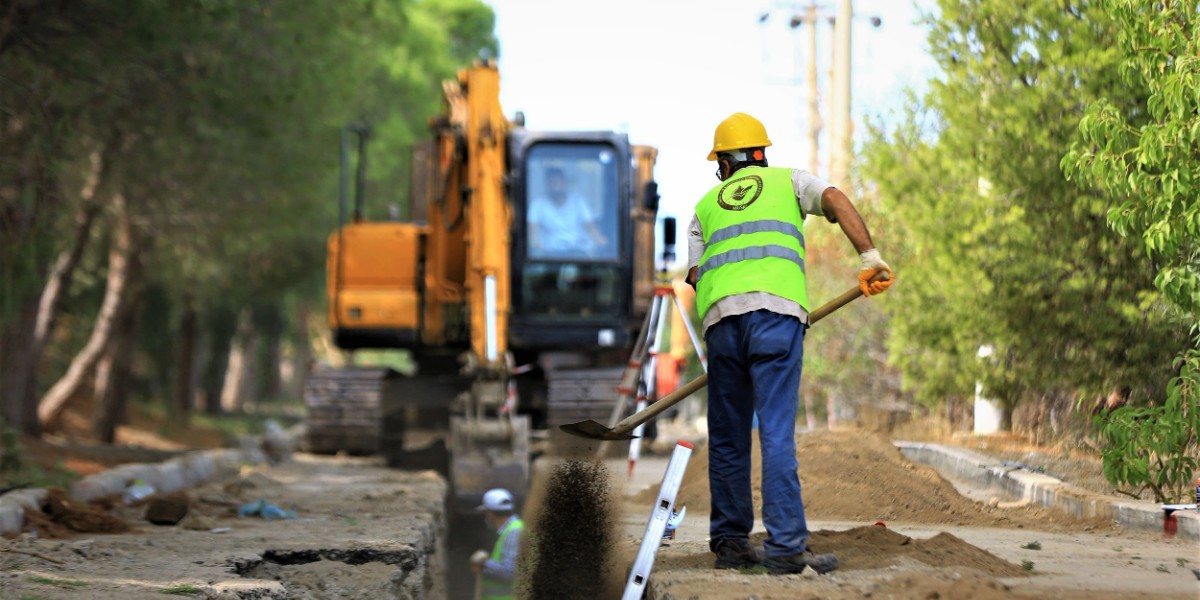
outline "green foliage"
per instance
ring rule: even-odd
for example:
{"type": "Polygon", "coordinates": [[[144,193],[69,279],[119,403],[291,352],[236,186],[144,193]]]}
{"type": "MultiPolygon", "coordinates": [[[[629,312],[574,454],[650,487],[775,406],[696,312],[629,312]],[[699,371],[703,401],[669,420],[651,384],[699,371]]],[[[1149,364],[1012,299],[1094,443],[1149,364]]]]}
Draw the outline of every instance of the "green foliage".
{"type": "Polygon", "coordinates": [[[1120,24],[1119,47],[1123,54],[1122,75],[1129,86],[1146,89],[1150,96],[1132,112],[1103,99],[1091,103],[1079,127],[1083,137],[1062,160],[1063,170],[1091,185],[1096,185],[1123,200],[1107,212],[1112,227],[1123,236],[1140,238],[1146,252],[1155,259],[1158,272],[1154,282],[1169,300],[1194,316],[1200,309],[1200,184],[1196,170],[1200,162],[1200,40],[1196,34],[1200,19],[1196,0],[1166,2],[1154,8],[1139,2],[1110,0],[1101,3],[1120,24]]]}
{"type": "Polygon", "coordinates": [[[60,463],[50,468],[43,468],[26,460],[24,447],[16,430],[0,419],[0,487],[15,486],[38,488],[69,488],[71,483],[79,479],[79,475],[66,469],[60,463]]]}
{"type": "Polygon", "coordinates": [[[923,98],[910,98],[901,124],[886,130],[876,128],[864,149],[863,179],[874,184],[895,228],[886,239],[905,239],[905,247],[890,251],[900,282],[891,290],[889,353],[917,398],[929,403],[973,394],[975,381],[983,381],[986,394],[1011,407],[1026,397],[1070,393],[1085,401],[1127,386],[1141,400],[1159,395],[1169,377],[1169,356],[1186,341],[1153,285],[1152,264],[1131,242],[1113,234],[1106,224],[1107,196],[1096,190],[1082,190],[1065,178],[1059,166],[1063,150],[1081,137],[1077,127],[1087,103],[1103,97],[1116,106],[1137,107],[1141,93],[1121,80],[1111,17],[1094,4],[1065,4],[1048,0],[1020,3],[940,1],[938,16],[930,18],[930,49],[943,71],[923,98]],[[978,360],[977,351],[984,344],[994,347],[993,359],[978,360]]]}
{"type": "MultiPolygon", "coordinates": [[[[339,128],[348,121],[366,122],[372,129],[371,209],[381,215],[390,202],[403,203],[409,179],[406,146],[426,134],[427,118],[440,109],[441,82],[481,53],[496,54],[493,11],[478,0],[352,0],[344,2],[244,2],[240,0],[185,0],[165,4],[156,0],[56,2],[33,0],[16,3],[0,20],[0,147],[16,149],[0,163],[0,332],[41,289],[51,261],[72,243],[73,218],[94,156],[102,164],[96,198],[107,205],[116,193],[128,200],[140,244],[141,290],[153,289],[155,306],[140,326],[155,343],[139,348],[154,360],[157,392],[168,392],[183,306],[195,306],[207,326],[210,313],[235,315],[253,301],[257,312],[278,315],[300,303],[317,304],[322,296],[326,237],[335,228],[339,128]]],[[[102,288],[106,239],[91,243],[62,323],[70,336],[85,335],[102,288]]],[[[65,335],[47,352],[56,374],[82,344],[65,335]]]]}
{"type": "Polygon", "coordinates": [[[82,581],[71,579],[63,579],[40,576],[31,576],[27,578],[29,582],[44,584],[68,589],[86,587],[88,584],[82,581]]]}
{"type": "Polygon", "coordinates": [[[1121,492],[1137,498],[1143,490],[1151,490],[1157,502],[1165,503],[1187,499],[1193,475],[1200,472],[1200,461],[1197,457],[1200,411],[1196,401],[1200,379],[1200,350],[1192,349],[1179,358],[1181,375],[1171,379],[1163,404],[1140,407],[1126,406],[1110,412],[1105,412],[1097,417],[1101,442],[1104,476],[1121,492]]]}
{"type": "MultiPolygon", "coordinates": [[[[1061,160],[1062,171],[1082,184],[1099,188],[1117,200],[1107,213],[1107,221],[1120,236],[1138,241],[1155,266],[1154,283],[1171,307],[1172,314],[1196,334],[1200,325],[1200,159],[1200,39],[1198,33],[1200,2],[1188,0],[1148,4],[1126,0],[1104,0],[1098,4],[1115,20],[1123,81],[1131,88],[1146,90],[1147,98],[1132,106],[1123,106],[1103,97],[1092,101],[1078,127],[1081,136],[1061,160]]],[[[1175,373],[1164,391],[1161,403],[1146,407],[1124,407],[1102,416],[1105,476],[1114,484],[1136,490],[1151,489],[1159,502],[1180,498],[1198,467],[1200,419],[1200,342],[1199,338],[1175,359],[1175,373]]]]}
{"type": "Polygon", "coordinates": [[[1021,565],[1022,569],[1026,571],[1033,571],[1035,566],[1034,562],[1030,560],[1022,560],[1021,565]]]}
{"type": "Polygon", "coordinates": [[[1036,550],[1041,550],[1042,547],[1039,541],[1034,541],[1021,545],[1021,549],[1036,550]]]}
{"type": "Polygon", "coordinates": [[[190,585],[178,585],[172,586],[160,590],[160,593],[170,595],[192,595],[201,593],[204,591],[197,587],[190,585]]]}

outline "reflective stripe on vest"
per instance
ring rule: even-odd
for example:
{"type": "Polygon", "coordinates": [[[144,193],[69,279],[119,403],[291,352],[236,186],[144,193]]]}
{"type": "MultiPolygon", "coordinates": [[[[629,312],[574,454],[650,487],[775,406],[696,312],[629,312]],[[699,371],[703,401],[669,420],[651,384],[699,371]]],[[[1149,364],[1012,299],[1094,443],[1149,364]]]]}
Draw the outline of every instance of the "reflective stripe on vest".
{"type": "MultiPolygon", "coordinates": [[[[484,576],[483,581],[483,597],[487,600],[511,600],[515,598],[511,581],[504,581],[484,576]]],[[[510,534],[515,531],[523,531],[523,521],[517,517],[508,521],[502,530],[495,544],[490,559],[499,563],[503,555],[503,549],[510,534]]]]}
{"type": "Polygon", "coordinates": [[[723,297],[750,292],[765,292],[794,301],[808,310],[804,271],[805,248],[802,230],[803,216],[795,195],[790,169],[778,168],[749,167],[740,170],[729,180],[713,188],[695,207],[704,234],[705,250],[697,271],[697,308],[702,317],[715,302],[723,297]]]}
{"type": "Polygon", "coordinates": [[[752,247],[733,249],[712,256],[698,268],[698,278],[702,278],[706,272],[713,270],[728,264],[742,261],[772,257],[786,259],[798,265],[802,270],[804,266],[804,259],[795,249],[774,245],[752,247]]]}

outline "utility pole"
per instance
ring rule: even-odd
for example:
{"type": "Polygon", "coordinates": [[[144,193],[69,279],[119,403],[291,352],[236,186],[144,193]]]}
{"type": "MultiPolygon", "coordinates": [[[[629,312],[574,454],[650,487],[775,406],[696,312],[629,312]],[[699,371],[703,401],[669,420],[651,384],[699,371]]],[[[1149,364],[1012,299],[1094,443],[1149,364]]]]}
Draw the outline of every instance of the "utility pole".
{"type": "MultiPolygon", "coordinates": [[[[807,40],[806,83],[809,89],[808,108],[807,145],[809,149],[811,171],[819,176],[820,159],[819,137],[824,125],[821,116],[817,58],[817,30],[819,21],[828,20],[833,30],[832,59],[829,71],[832,93],[827,94],[827,114],[831,115],[829,179],[832,184],[848,192],[851,186],[850,167],[853,152],[851,114],[851,28],[853,20],[852,0],[837,0],[837,11],[833,14],[813,0],[803,6],[779,1],[777,8],[794,11],[789,24],[793,31],[803,24],[807,25],[807,40]]],[[[883,21],[877,16],[870,16],[869,21],[873,27],[879,27],[883,21]]],[[[759,22],[765,24],[770,17],[770,11],[759,16],[759,22]]]]}
{"type": "Polygon", "coordinates": [[[833,81],[832,93],[831,162],[831,182],[840,189],[849,193],[851,185],[850,176],[850,167],[852,155],[851,126],[850,110],[851,104],[851,46],[852,0],[838,0],[837,15],[834,24],[834,40],[832,77],[833,81]]]}
{"type": "Polygon", "coordinates": [[[810,170],[814,175],[818,173],[819,165],[819,136],[822,126],[819,103],[817,56],[817,5],[813,3],[807,7],[804,19],[808,26],[807,82],[809,90],[809,115],[808,140],[810,160],[810,170]]]}

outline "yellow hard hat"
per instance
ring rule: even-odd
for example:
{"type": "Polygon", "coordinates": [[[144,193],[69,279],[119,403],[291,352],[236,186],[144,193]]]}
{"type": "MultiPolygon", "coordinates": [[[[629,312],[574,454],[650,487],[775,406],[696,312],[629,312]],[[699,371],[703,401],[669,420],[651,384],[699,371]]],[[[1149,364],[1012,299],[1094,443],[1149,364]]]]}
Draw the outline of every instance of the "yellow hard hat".
{"type": "Polygon", "coordinates": [[[717,159],[717,153],[738,149],[749,148],[767,147],[772,145],[768,138],[764,125],[757,119],[747,114],[738,112],[730,116],[721,122],[715,130],[713,147],[708,157],[709,162],[717,159]]]}

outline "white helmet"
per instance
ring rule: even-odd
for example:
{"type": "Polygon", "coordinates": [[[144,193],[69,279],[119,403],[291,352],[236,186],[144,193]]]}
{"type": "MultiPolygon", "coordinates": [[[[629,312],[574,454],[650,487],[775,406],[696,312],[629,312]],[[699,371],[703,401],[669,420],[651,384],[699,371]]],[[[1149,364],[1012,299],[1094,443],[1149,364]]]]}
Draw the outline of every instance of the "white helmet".
{"type": "Polygon", "coordinates": [[[513,497],[509,491],[501,488],[494,488],[484,493],[482,504],[475,509],[478,511],[512,511],[514,507],[514,502],[513,497]]]}

